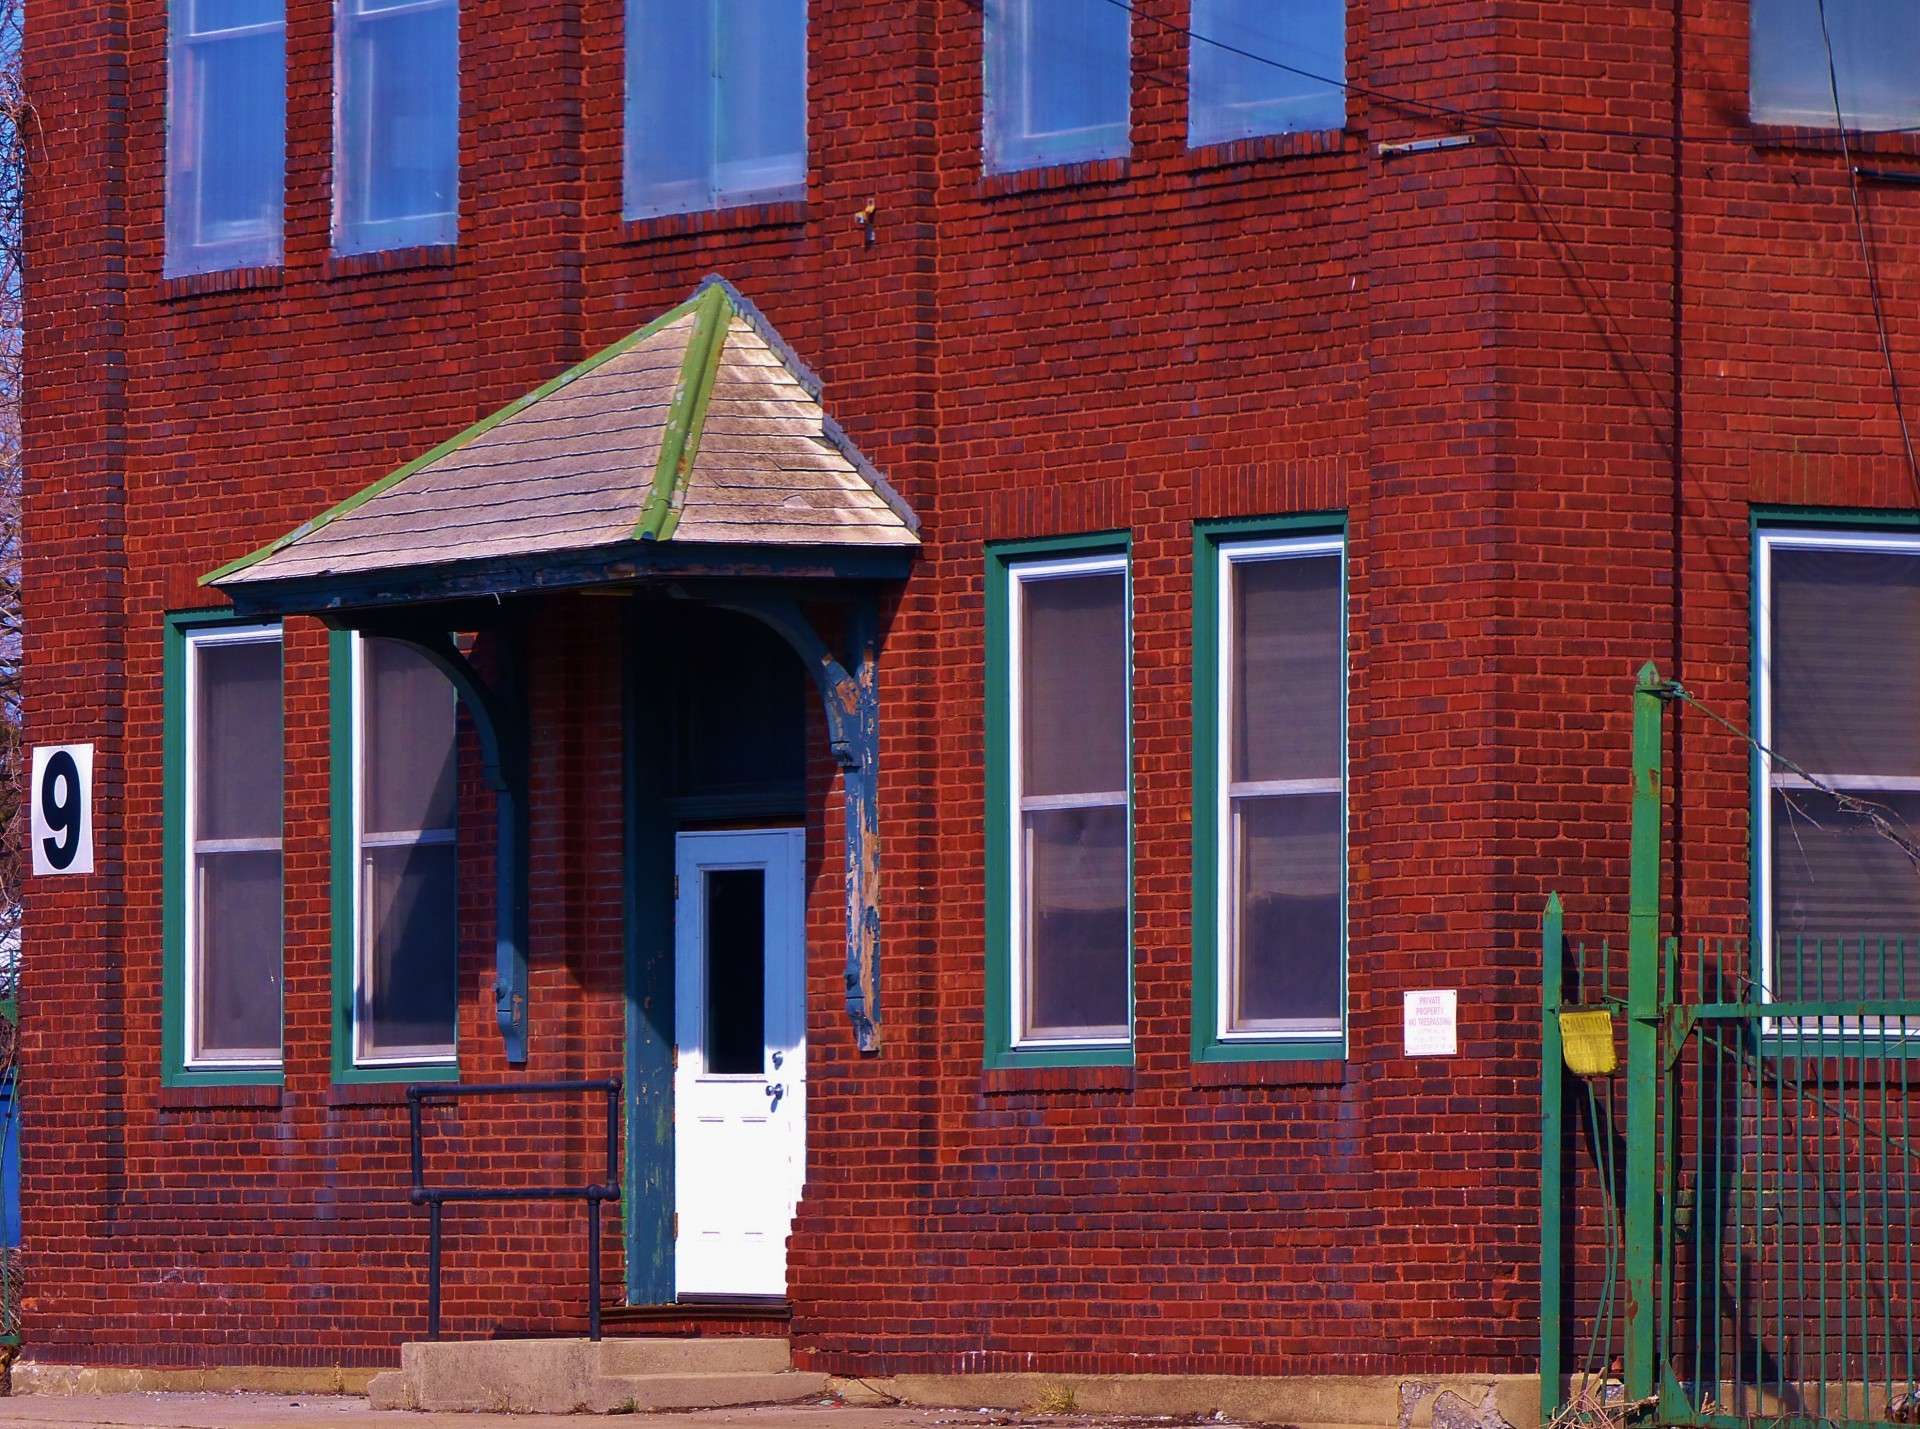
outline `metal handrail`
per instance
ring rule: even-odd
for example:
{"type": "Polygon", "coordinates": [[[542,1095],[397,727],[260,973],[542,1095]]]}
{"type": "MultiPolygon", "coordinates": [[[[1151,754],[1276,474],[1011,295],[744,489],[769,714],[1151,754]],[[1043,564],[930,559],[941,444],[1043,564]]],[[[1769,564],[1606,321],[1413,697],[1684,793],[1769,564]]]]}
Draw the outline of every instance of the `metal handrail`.
{"type": "Polygon", "coordinates": [[[589,1339],[601,1339],[601,1203],[621,1200],[618,1170],[619,1102],[621,1078],[485,1084],[420,1083],[407,1086],[410,1126],[411,1204],[428,1206],[430,1218],[428,1336],[432,1341],[440,1338],[442,1234],[443,1207],[449,1203],[533,1201],[584,1199],[588,1208],[589,1339]],[[442,1187],[426,1185],[423,1143],[423,1103],[486,1097],[520,1097],[596,1093],[606,1095],[605,1179],[581,1185],[540,1185],[524,1187],[442,1187]]]}

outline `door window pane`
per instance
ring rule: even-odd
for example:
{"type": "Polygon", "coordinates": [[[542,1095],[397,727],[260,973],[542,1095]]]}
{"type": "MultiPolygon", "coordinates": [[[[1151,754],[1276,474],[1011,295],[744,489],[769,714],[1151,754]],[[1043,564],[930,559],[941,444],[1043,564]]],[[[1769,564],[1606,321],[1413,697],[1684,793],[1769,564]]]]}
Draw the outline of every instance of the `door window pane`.
{"type": "Polygon", "coordinates": [[[705,1072],[723,1075],[760,1075],[765,1069],[765,924],[766,872],[761,868],[705,870],[705,932],[706,988],[703,1051],[705,1072]]]}
{"type": "Polygon", "coordinates": [[[1189,143],[1196,147],[1260,135],[1341,128],[1345,121],[1345,0],[1193,0],[1191,10],[1189,143]]]}
{"type": "Polygon", "coordinates": [[[281,650],[277,630],[190,634],[188,648],[190,729],[187,767],[190,861],[188,977],[191,1009],[188,1062],[273,1064],[281,1058],[282,901],[281,833],[283,764],[281,650]]]}
{"type": "Polygon", "coordinates": [[[1129,146],[1130,84],[1130,10],[1103,0],[984,0],[984,167],[989,174],[1124,155],[1129,146]]]}
{"type": "Polygon", "coordinates": [[[1884,130],[1920,126],[1920,7],[1907,0],[1827,0],[1824,36],[1818,0],[1750,0],[1750,112],[1754,122],[1826,129],[1836,129],[1835,87],[1847,129],[1884,130]],[[1829,74],[1829,37],[1834,70],[1829,74]]]}
{"type": "Polygon", "coordinates": [[[1127,577],[1123,558],[1016,566],[1012,601],[1018,654],[1015,783],[1018,814],[1015,871],[1019,886],[1016,928],[1017,1040],[1124,1042],[1130,1026],[1128,646],[1127,577]]]}
{"type": "Polygon", "coordinates": [[[1223,1035],[1337,1035],[1344,1025],[1345,794],[1345,645],[1342,558],[1337,540],[1314,539],[1222,547],[1224,645],[1220,769],[1222,788],[1220,886],[1222,920],[1219,1030],[1223,1035]]]}
{"type": "Polygon", "coordinates": [[[627,15],[625,212],[633,218],[791,200],[804,197],[806,152],[806,0],[629,0],[627,15]]]}
{"type": "Polygon", "coordinates": [[[454,1055],[457,1002],[458,926],[457,881],[457,698],[447,677],[412,647],[392,640],[358,640],[358,805],[356,1059],[369,1062],[449,1060],[454,1055]]]}
{"type": "Polygon", "coordinates": [[[171,276],[277,263],[281,257],[285,145],[285,70],[284,7],[280,0],[175,0],[170,12],[165,271],[171,276]]]}
{"type": "Polygon", "coordinates": [[[339,52],[340,132],[338,136],[336,250],[348,254],[419,245],[453,243],[457,238],[459,10],[457,0],[340,0],[339,52]]]}

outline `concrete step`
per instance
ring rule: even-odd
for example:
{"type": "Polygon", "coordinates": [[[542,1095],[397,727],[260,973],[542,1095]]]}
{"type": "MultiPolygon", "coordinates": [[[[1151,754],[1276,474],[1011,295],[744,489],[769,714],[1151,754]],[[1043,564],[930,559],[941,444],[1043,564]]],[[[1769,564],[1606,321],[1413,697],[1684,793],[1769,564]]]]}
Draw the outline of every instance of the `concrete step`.
{"type": "Polygon", "coordinates": [[[598,1357],[599,1372],[605,1376],[777,1373],[791,1368],[790,1345],[784,1337],[639,1337],[602,1340],[598,1357]]]}
{"type": "Polygon", "coordinates": [[[733,1407],[746,1405],[788,1403],[824,1395],[829,1380],[825,1374],[785,1370],[777,1372],[704,1373],[603,1376],[594,1382],[588,1407],[603,1412],[645,1412],[733,1407]]]}
{"type": "Polygon", "coordinates": [[[786,1340],[715,1338],[611,1341],[557,1340],[415,1342],[403,1346],[400,1371],[374,1376],[368,1391],[372,1408],[447,1412],[550,1413],[680,1410],[791,1402],[821,1395],[827,1388],[827,1375],[790,1370],[786,1340]]]}

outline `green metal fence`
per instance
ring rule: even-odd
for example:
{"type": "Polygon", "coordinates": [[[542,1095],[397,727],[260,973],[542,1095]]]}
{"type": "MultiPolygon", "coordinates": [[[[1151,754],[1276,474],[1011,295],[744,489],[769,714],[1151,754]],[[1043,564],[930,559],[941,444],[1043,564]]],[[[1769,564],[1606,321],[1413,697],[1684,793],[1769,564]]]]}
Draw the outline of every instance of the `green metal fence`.
{"type": "Polygon", "coordinates": [[[1542,1406],[1544,1419],[1653,1422],[1727,1429],[1761,1420],[1788,1427],[1920,1423],[1920,1321],[1916,1321],[1914,1236],[1920,1167],[1913,1136],[1920,1002],[1907,993],[1920,941],[1870,937],[1782,940],[1762,967],[1745,940],[1660,940],[1660,747],[1664,712],[1685,697],[1647,666],[1635,694],[1634,814],[1627,944],[1621,966],[1611,945],[1568,942],[1557,898],[1543,921],[1542,1406]]]}

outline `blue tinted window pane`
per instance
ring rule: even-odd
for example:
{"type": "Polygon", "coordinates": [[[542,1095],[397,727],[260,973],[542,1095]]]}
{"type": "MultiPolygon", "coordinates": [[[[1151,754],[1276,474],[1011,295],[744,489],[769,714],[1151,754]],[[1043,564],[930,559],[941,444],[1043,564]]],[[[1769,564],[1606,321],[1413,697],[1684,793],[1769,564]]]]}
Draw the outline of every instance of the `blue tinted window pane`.
{"type": "Polygon", "coordinates": [[[718,6],[715,47],[715,189],[720,205],[770,201],[799,196],[805,179],[805,90],[806,0],[722,0],[718,6]]]}
{"type": "Polygon", "coordinates": [[[1911,0],[1827,0],[1825,36],[1817,0],[1750,0],[1750,114],[1755,122],[1827,129],[1836,128],[1834,80],[1847,127],[1866,131],[1920,126],[1920,7],[1911,0]],[[1827,38],[1831,39],[1834,74],[1829,76],[1827,38]]]}
{"type": "Polygon", "coordinates": [[[1345,0],[1193,0],[1191,12],[1189,143],[1195,147],[1260,135],[1341,128],[1345,119],[1345,0]]]}
{"type": "Polygon", "coordinates": [[[625,210],[630,218],[797,198],[804,193],[806,104],[806,0],[628,0],[625,210]]]}
{"type": "Polygon", "coordinates": [[[264,25],[277,25],[282,22],[283,0],[185,0],[191,13],[184,23],[187,31],[196,36],[213,34],[225,30],[264,25]]]}
{"type": "Polygon", "coordinates": [[[452,243],[457,237],[458,132],[458,0],[348,0],[341,23],[341,120],[336,247],[342,253],[360,253],[414,245],[452,243]]]}
{"type": "Polygon", "coordinates": [[[169,57],[169,92],[166,272],[176,276],[280,261],[285,145],[285,54],[281,4],[255,0],[201,0],[197,12],[185,4],[175,10],[169,57]],[[196,33],[192,25],[261,18],[271,23],[196,33]]]}
{"type": "Polygon", "coordinates": [[[995,173],[1123,155],[1127,150],[1130,103],[1130,10],[1104,0],[984,0],[985,99],[983,155],[986,171],[995,173]]]}

